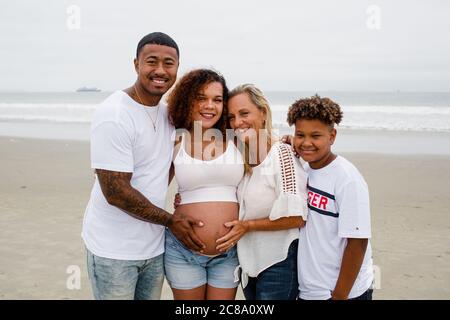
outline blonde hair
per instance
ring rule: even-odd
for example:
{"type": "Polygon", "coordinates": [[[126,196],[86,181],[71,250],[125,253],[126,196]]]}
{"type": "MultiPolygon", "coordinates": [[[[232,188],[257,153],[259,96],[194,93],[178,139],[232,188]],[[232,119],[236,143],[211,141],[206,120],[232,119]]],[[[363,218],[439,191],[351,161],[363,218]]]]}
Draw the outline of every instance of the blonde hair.
{"type": "MultiPolygon", "coordinates": [[[[230,100],[231,98],[240,94],[245,94],[249,97],[251,102],[261,111],[266,115],[266,118],[263,127],[267,132],[267,142],[269,146],[272,146],[274,142],[278,140],[278,138],[275,134],[273,129],[272,120],[272,113],[268,102],[261,90],[257,88],[254,84],[243,84],[238,86],[229,92],[228,99],[230,100]]],[[[245,155],[244,157],[245,173],[251,173],[252,171],[251,167],[249,163],[249,148],[247,144],[248,143],[244,143],[244,151],[245,155]]]]}

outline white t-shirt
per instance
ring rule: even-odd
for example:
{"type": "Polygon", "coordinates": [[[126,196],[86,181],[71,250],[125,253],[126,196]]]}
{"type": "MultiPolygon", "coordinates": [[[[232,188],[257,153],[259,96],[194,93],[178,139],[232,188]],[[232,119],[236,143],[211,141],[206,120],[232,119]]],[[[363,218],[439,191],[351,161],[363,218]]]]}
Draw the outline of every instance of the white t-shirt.
{"type": "MultiPolygon", "coordinates": [[[[300,162],[293,154],[290,146],[282,143],[276,143],[272,147],[267,156],[260,165],[252,168],[252,175],[245,175],[238,187],[238,197],[240,205],[239,220],[247,220],[268,218],[272,220],[290,216],[302,216],[306,222],[307,216],[306,182],[307,176],[300,162]]],[[[284,230],[272,231],[252,231],[245,234],[238,242],[237,246],[238,256],[242,273],[242,284],[244,288],[247,284],[249,277],[257,277],[259,273],[277,263],[286,259],[290,244],[299,237],[298,227],[284,230]]]]}
{"type": "MultiPolygon", "coordinates": [[[[132,173],[131,185],[140,192],[156,206],[164,208],[173,149],[172,135],[174,131],[168,120],[167,107],[161,102],[158,107],[147,107],[136,102],[123,91],[117,91],[107,98],[95,111],[91,126],[91,168],[132,173]],[[153,127],[151,117],[156,124],[156,133],[153,127]]],[[[118,208],[108,204],[101,190],[97,177],[96,177],[89,202],[86,209],[83,224],[82,237],[87,248],[96,255],[107,258],[123,260],[145,260],[156,256],[164,252],[164,227],[137,219],[118,208]]]]}
{"type": "MultiPolygon", "coordinates": [[[[300,230],[298,253],[298,274],[300,298],[308,300],[313,299],[318,300],[331,298],[331,292],[335,287],[339,274],[344,251],[347,243],[347,238],[371,238],[371,230],[369,196],[368,188],[366,183],[356,167],[343,157],[339,156],[324,168],[313,170],[307,163],[304,168],[308,174],[308,205],[309,209],[308,220],[305,227],[300,230]]],[[[373,279],[372,252],[369,242],[361,269],[350,293],[349,298],[358,297],[371,287],[373,279]]]]}

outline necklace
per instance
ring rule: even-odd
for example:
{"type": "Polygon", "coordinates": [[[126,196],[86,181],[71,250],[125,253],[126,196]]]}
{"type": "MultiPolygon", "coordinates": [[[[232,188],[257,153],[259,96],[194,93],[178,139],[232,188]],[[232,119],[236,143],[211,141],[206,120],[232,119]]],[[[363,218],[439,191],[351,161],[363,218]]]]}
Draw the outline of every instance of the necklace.
{"type": "MultiPolygon", "coordinates": [[[[159,106],[159,105],[155,108],[157,108],[156,119],[156,121],[155,122],[149,113],[148,114],[147,108],[143,109],[145,110],[145,112],[150,119],[152,123],[155,133],[156,131],[156,124],[158,120],[159,106]]],[[[139,100],[140,103],[145,106],[145,105],[142,101],[136,89],[135,84],[133,87],[136,95],[139,100]]]]}

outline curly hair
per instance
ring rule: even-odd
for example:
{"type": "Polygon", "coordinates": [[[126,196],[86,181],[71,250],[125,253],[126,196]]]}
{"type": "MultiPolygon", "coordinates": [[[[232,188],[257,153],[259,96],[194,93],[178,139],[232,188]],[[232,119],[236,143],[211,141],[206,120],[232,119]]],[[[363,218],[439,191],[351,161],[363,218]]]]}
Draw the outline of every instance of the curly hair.
{"type": "Polygon", "coordinates": [[[182,128],[183,129],[191,130],[193,126],[192,116],[194,103],[200,91],[205,88],[205,86],[213,82],[217,82],[221,83],[223,90],[223,109],[221,117],[218,122],[214,125],[214,128],[221,130],[225,136],[227,122],[226,119],[228,113],[227,104],[229,91],[224,78],[222,75],[215,71],[207,69],[196,69],[187,73],[182,77],[168,97],[167,101],[168,105],[169,120],[176,129],[182,128]]]}
{"type": "Polygon", "coordinates": [[[287,119],[288,124],[291,125],[295,124],[296,120],[301,119],[314,120],[318,120],[330,126],[340,123],[343,117],[343,113],[339,105],[330,99],[328,98],[322,98],[317,94],[312,97],[298,100],[293,103],[289,108],[287,119]]]}

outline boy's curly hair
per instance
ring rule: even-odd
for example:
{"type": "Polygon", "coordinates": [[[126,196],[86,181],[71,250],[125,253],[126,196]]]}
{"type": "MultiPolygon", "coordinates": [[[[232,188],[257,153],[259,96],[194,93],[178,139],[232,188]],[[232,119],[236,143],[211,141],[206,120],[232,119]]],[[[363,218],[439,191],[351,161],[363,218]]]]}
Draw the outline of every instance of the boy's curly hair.
{"type": "Polygon", "coordinates": [[[167,101],[168,105],[168,111],[169,119],[172,124],[177,129],[181,128],[189,130],[193,128],[192,114],[194,103],[200,91],[208,84],[215,82],[221,83],[223,90],[223,108],[222,115],[218,122],[213,127],[225,133],[227,121],[225,120],[228,113],[227,105],[228,97],[228,89],[224,77],[215,71],[207,69],[196,69],[185,74],[176,85],[168,97],[167,101]]]}
{"type": "Polygon", "coordinates": [[[289,108],[287,119],[289,126],[295,124],[296,120],[301,119],[314,120],[318,120],[326,124],[331,126],[335,124],[339,124],[343,117],[343,113],[339,105],[328,98],[322,98],[317,94],[312,97],[298,100],[293,103],[289,108]]]}

